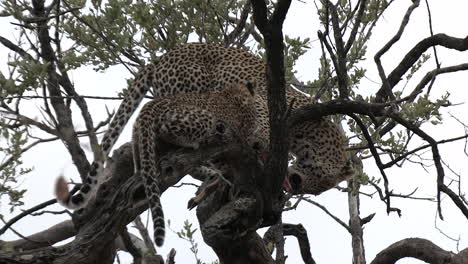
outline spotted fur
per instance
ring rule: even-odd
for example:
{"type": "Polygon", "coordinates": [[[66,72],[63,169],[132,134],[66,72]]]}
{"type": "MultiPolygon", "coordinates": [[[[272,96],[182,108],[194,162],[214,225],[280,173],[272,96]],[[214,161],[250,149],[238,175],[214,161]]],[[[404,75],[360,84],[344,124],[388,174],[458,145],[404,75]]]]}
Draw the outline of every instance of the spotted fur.
{"type": "Polygon", "coordinates": [[[347,153],[343,150],[346,144],[344,134],[337,125],[330,121],[323,119],[313,122],[305,122],[296,126],[290,130],[290,148],[297,158],[289,169],[289,180],[294,193],[305,193],[317,195],[332,188],[342,181],[351,176],[354,172],[348,157],[347,153]]]}
{"type": "Polygon", "coordinates": [[[143,178],[153,220],[155,242],[158,246],[162,246],[165,232],[163,211],[160,203],[159,176],[161,172],[158,168],[158,160],[161,155],[158,142],[162,141],[175,146],[196,149],[206,144],[221,144],[236,141],[242,141],[254,132],[256,125],[256,115],[253,85],[236,85],[226,85],[225,89],[219,92],[207,92],[199,94],[182,94],[152,101],[144,105],[134,125],[133,134],[133,148],[135,169],[143,178]]]}
{"type": "MultiPolygon", "coordinates": [[[[155,100],[178,94],[198,94],[208,91],[220,91],[226,83],[246,83],[250,80],[257,80],[257,90],[255,105],[258,115],[257,124],[259,128],[253,137],[260,149],[266,149],[269,141],[269,124],[266,92],[265,63],[259,58],[244,50],[203,43],[190,43],[178,47],[161,56],[155,63],[148,65],[141,70],[133,82],[102,140],[102,150],[106,158],[130,117],[136,109],[144,96],[152,86],[155,100]]],[[[330,178],[330,182],[338,182],[349,177],[352,173],[346,158],[345,146],[342,140],[327,139],[334,151],[329,151],[317,161],[315,155],[322,152],[316,150],[317,142],[317,133],[313,131],[322,125],[324,130],[329,130],[329,133],[321,133],[326,137],[344,136],[329,120],[314,120],[292,129],[300,132],[304,138],[294,143],[294,137],[291,138],[292,144],[291,152],[298,158],[293,171],[297,174],[291,174],[291,180],[298,180],[295,191],[307,193],[310,188],[304,185],[315,181],[317,174],[310,171],[321,167],[328,160],[328,165],[335,169],[319,169],[322,178],[330,178]]],[[[95,185],[101,181],[103,162],[94,163],[89,177],[78,195],[61,200],[61,203],[70,208],[82,207],[88,201],[95,189],[95,185]]],[[[295,99],[294,108],[312,103],[310,98],[292,87],[288,87],[286,94],[288,101],[295,99]]],[[[325,139],[319,142],[326,142],[325,139]]]]}

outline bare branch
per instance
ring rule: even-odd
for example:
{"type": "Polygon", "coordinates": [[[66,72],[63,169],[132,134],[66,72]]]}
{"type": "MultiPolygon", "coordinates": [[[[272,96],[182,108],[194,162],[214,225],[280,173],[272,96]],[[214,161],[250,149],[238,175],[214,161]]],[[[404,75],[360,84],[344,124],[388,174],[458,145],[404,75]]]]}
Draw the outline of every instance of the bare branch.
{"type": "Polygon", "coordinates": [[[433,160],[436,168],[437,174],[437,181],[438,191],[437,195],[439,216],[443,220],[441,205],[440,191],[446,193],[465,216],[468,220],[468,208],[463,202],[458,195],[448,188],[444,183],[444,179],[445,173],[442,165],[437,143],[434,139],[418,127],[405,120],[395,113],[391,113],[390,116],[392,118],[397,122],[413,132],[426,141],[430,144],[433,156],[433,160]]]}
{"type": "Polygon", "coordinates": [[[359,10],[356,16],[355,17],[354,25],[349,38],[346,44],[344,52],[347,54],[352,46],[354,44],[359,27],[361,24],[362,18],[364,14],[364,12],[366,8],[367,0],[360,0],[359,10]]]}
{"type": "MultiPolygon", "coordinates": [[[[457,65],[441,68],[437,68],[427,73],[426,74],[414,89],[409,96],[411,98],[408,100],[413,101],[416,97],[417,95],[421,93],[426,85],[430,82],[434,82],[437,75],[445,73],[449,73],[468,70],[468,63],[465,63],[457,65]]],[[[429,93],[429,88],[428,91],[429,93]]]]}
{"type": "Polygon", "coordinates": [[[147,229],[143,224],[141,220],[140,216],[137,216],[134,221],[135,227],[139,232],[142,237],[144,242],[147,249],[151,254],[156,255],[157,253],[154,244],[151,239],[147,229]]]}
{"type": "Polygon", "coordinates": [[[333,61],[337,74],[339,95],[340,99],[348,99],[349,95],[348,86],[348,77],[346,65],[346,60],[347,58],[343,39],[341,33],[338,14],[336,6],[331,3],[330,0],[325,0],[325,6],[330,12],[331,19],[334,39],[336,47],[336,60],[333,61]]]}
{"type": "Polygon", "coordinates": [[[370,150],[374,158],[376,164],[379,169],[380,172],[384,181],[385,195],[385,200],[387,207],[387,213],[389,213],[393,211],[397,212],[400,217],[401,215],[401,211],[397,208],[393,208],[391,207],[391,203],[388,184],[389,184],[388,178],[379,155],[374,145],[372,138],[368,132],[366,127],[365,125],[356,115],[352,114],[347,114],[352,118],[353,118],[360,128],[368,144],[370,150]]]}
{"type": "MultiPolygon", "coordinates": [[[[35,146],[41,143],[50,142],[59,139],[58,137],[53,137],[55,138],[44,139],[40,139],[30,144],[24,148],[23,148],[19,151],[18,155],[21,155],[27,151],[31,149],[35,146]]],[[[17,160],[17,156],[11,156],[11,157],[7,159],[2,163],[0,165],[0,171],[7,167],[10,164],[16,160],[17,160]]],[[[1,235],[1,231],[0,233],[1,235]]]]}
{"type": "MultiPolygon", "coordinates": [[[[383,168],[388,168],[405,159],[409,156],[417,152],[426,148],[431,147],[431,145],[430,144],[426,144],[419,147],[405,153],[395,158],[389,162],[385,164],[383,164],[383,168]]],[[[453,138],[437,141],[436,144],[442,144],[457,141],[462,139],[466,139],[468,138],[468,134],[465,135],[453,138]]]]}
{"type": "Polygon", "coordinates": [[[44,208],[48,206],[56,203],[56,199],[52,199],[45,202],[35,206],[29,209],[24,211],[13,218],[4,225],[0,230],[0,235],[4,233],[8,228],[24,217],[28,215],[33,212],[37,211],[44,208]]]}
{"type": "Polygon", "coordinates": [[[128,252],[132,255],[134,264],[142,264],[142,254],[145,254],[139,250],[134,244],[127,229],[125,227],[120,234],[120,236],[122,240],[124,245],[128,252]]]}
{"type": "Polygon", "coordinates": [[[240,17],[237,22],[237,24],[233,30],[225,37],[225,43],[227,44],[231,44],[237,38],[238,38],[243,31],[246,26],[246,22],[250,11],[251,6],[250,1],[246,1],[240,15],[240,17]]]}
{"type": "MultiPolygon", "coordinates": [[[[468,50],[468,36],[464,38],[458,38],[452,37],[442,33],[421,40],[418,44],[417,44],[409,51],[398,65],[388,76],[388,85],[392,88],[398,84],[402,77],[417,61],[422,54],[430,48],[434,46],[442,46],[446,48],[460,51],[464,51],[468,50]]],[[[386,99],[386,95],[385,88],[381,87],[376,95],[376,102],[382,102],[386,99]]]]}
{"type": "Polygon", "coordinates": [[[28,117],[17,113],[11,112],[1,111],[0,109],[0,114],[6,115],[3,117],[5,118],[14,121],[16,121],[20,123],[25,126],[29,126],[31,125],[36,127],[52,135],[58,136],[58,131],[55,129],[50,127],[43,123],[37,121],[28,117]],[[9,118],[10,115],[12,115],[16,117],[17,118],[9,118]]]}
{"type": "MultiPolygon", "coordinates": [[[[351,235],[352,248],[353,256],[353,263],[365,264],[366,262],[364,244],[364,240],[362,222],[360,216],[360,203],[359,194],[354,192],[354,190],[352,190],[347,193],[348,199],[349,214],[350,218],[349,223],[349,231],[351,235]]],[[[355,186],[352,180],[348,180],[348,189],[359,189],[359,185],[355,186]]]]}
{"type": "Polygon", "coordinates": [[[303,260],[305,264],[315,264],[315,262],[313,258],[312,257],[310,246],[306,229],[300,224],[295,225],[285,223],[287,224],[283,224],[283,232],[284,236],[295,236],[298,241],[301,254],[303,260]]]}
{"type": "Polygon", "coordinates": [[[419,238],[407,238],[393,244],[379,253],[378,253],[376,257],[370,264],[392,264],[405,257],[410,257],[418,259],[428,263],[437,264],[458,264],[467,263],[468,259],[468,250],[466,249],[455,256],[452,252],[446,251],[435,245],[431,241],[419,238]]]}
{"type": "MultiPolygon", "coordinates": [[[[89,170],[89,164],[84,151],[81,147],[73,125],[70,109],[65,104],[63,100],[59,99],[51,99],[52,105],[57,115],[58,125],[57,129],[61,138],[66,143],[65,145],[70,153],[73,161],[79,172],[83,180],[89,170]]],[[[51,44],[51,38],[48,29],[47,22],[43,21],[37,23],[37,33],[41,48],[41,58],[48,62],[47,69],[47,89],[52,96],[60,96],[61,94],[59,85],[61,84],[56,71],[55,63],[58,62],[51,44]]],[[[44,9],[44,2],[40,1],[33,1],[34,12],[33,13],[35,17],[42,17],[46,16],[44,9]]]]}
{"type": "MultiPolygon", "coordinates": [[[[391,89],[393,86],[389,76],[388,80],[385,72],[381,63],[381,59],[382,55],[386,53],[401,37],[406,27],[409,22],[410,17],[412,13],[419,5],[420,0],[415,0],[411,6],[408,9],[402,21],[399,29],[395,35],[384,45],[384,47],[375,54],[374,59],[378,69],[379,75],[382,81],[382,87],[377,94],[376,101],[379,102],[383,102],[379,96],[387,96],[394,100],[394,96],[392,94],[391,89]]],[[[420,57],[418,56],[416,59],[420,57]]],[[[414,61],[411,65],[413,65],[414,61]]]]}
{"type": "Polygon", "coordinates": [[[312,200],[307,198],[303,198],[303,200],[307,201],[307,202],[312,204],[319,208],[323,211],[339,224],[343,227],[349,232],[351,231],[349,226],[336,216],[331,213],[326,207],[312,200]]]}

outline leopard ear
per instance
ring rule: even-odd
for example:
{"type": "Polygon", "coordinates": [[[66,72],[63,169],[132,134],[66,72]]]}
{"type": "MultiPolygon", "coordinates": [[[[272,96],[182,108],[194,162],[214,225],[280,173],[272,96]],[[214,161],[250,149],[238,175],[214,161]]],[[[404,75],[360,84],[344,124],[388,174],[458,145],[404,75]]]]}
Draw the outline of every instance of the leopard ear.
{"type": "Polygon", "coordinates": [[[249,83],[248,81],[246,85],[247,87],[247,88],[253,97],[255,95],[256,83],[256,81],[249,81],[249,83]]]}

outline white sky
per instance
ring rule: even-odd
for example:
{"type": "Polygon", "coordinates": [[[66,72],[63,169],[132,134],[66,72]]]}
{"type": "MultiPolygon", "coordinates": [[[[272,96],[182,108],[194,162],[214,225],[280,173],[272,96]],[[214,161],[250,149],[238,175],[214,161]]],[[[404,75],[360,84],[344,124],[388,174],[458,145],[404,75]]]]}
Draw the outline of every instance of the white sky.
{"type": "MultiPolygon", "coordinates": [[[[445,237],[434,228],[436,203],[393,198],[393,205],[403,210],[401,219],[394,214],[387,215],[383,204],[375,194],[374,199],[361,197],[361,217],[376,212],[374,220],[365,226],[364,235],[367,259],[369,263],[380,250],[403,238],[418,237],[429,239],[444,249],[456,252],[457,243],[445,237]]],[[[286,212],[283,217],[284,222],[303,224],[308,232],[313,256],[317,263],[351,263],[351,239],[345,230],[316,207],[303,203],[293,212],[286,212]]],[[[52,198],[52,189],[54,181],[59,174],[79,180],[69,155],[60,141],[39,146],[24,155],[24,166],[34,166],[34,171],[20,180],[22,188],[28,189],[25,198],[25,209],[52,198]]],[[[126,79],[131,75],[121,67],[113,67],[104,74],[97,74],[89,69],[76,70],[71,76],[80,94],[113,96],[126,85],[126,79]]],[[[455,37],[464,37],[468,35],[466,10],[468,10],[468,0],[452,0],[448,1],[430,1],[434,29],[434,33],[442,32],[455,37]]],[[[397,193],[407,193],[419,186],[417,195],[421,197],[434,197],[436,185],[434,169],[427,173],[418,166],[411,165],[401,169],[388,170],[391,186],[397,193]]],[[[400,1],[393,4],[379,23],[369,44],[369,61],[363,64],[368,71],[366,75],[370,80],[379,82],[376,67],[372,62],[374,53],[396,32],[405,11],[412,1],[400,1]]],[[[382,58],[387,75],[413,45],[429,35],[425,2],[415,11],[402,39],[382,58]]],[[[319,26],[313,1],[306,4],[294,0],[284,25],[284,32],[292,36],[309,37],[314,40],[319,26]]],[[[196,224],[195,211],[186,211],[186,204],[196,191],[193,187],[166,190],[162,198],[166,218],[171,220],[171,228],[179,232],[185,219],[189,219],[196,224]]],[[[437,220],[437,224],[446,234],[459,239],[459,250],[468,247],[468,234],[467,221],[450,200],[444,197],[443,204],[445,221],[437,220]]],[[[452,103],[464,103],[468,95],[466,87],[468,73],[463,72],[439,77],[433,88],[433,97],[450,91],[452,103]]],[[[462,180],[468,180],[465,164],[468,160],[463,154],[463,142],[440,146],[442,157],[456,172],[462,174],[462,180]]],[[[297,66],[298,76],[302,81],[314,79],[318,72],[318,59],[320,55],[319,41],[314,41],[309,52],[301,58],[297,66]]],[[[324,205],[344,221],[348,221],[347,195],[331,190],[313,199],[324,205]]],[[[46,216],[24,218],[14,226],[24,235],[34,233],[66,219],[66,216],[46,216]]],[[[164,247],[159,251],[165,256],[172,246],[177,250],[176,262],[181,263],[195,263],[188,244],[169,230],[164,247]]],[[[438,139],[463,135],[463,128],[452,120],[448,120],[442,127],[423,127],[438,139]]],[[[443,67],[468,62],[468,53],[455,52],[438,47],[438,54],[443,67]]],[[[300,263],[300,255],[295,239],[287,238],[286,251],[289,256],[287,263],[300,263]]],[[[88,101],[95,121],[105,118],[105,107],[102,101],[88,101]]],[[[0,35],[13,40],[17,31],[5,18],[0,18],[0,35]]],[[[201,257],[206,263],[216,258],[210,248],[204,245],[201,237],[197,231],[201,257]]],[[[380,86],[364,79],[359,90],[365,95],[376,92],[380,86]]],[[[466,104],[449,109],[452,113],[468,124],[466,104]]],[[[365,163],[365,171],[371,176],[380,177],[373,160],[367,159],[365,163]]],[[[0,68],[5,74],[6,49],[0,45],[0,68]]],[[[131,126],[128,125],[116,146],[130,140],[131,126]]],[[[25,113],[41,118],[32,100],[25,113]]],[[[422,74],[434,68],[435,63],[431,59],[421,70],[422,74]]],[[[407,92],[423,77],[420,73],[408,85],[407,92]]],[[[17,239],[10,231],[2,236],[2,240],[17,239]]],[[[118,106],[118,102],[105,102],[111,110],[118,106]]],[[[122,263],[130,263],[130,257],[121,254],[122,263]]],[[[419,261],[405,259],[397,263],[423,263],[419,261]]],[[[1,206],[1,213],[10,216],[6,206],[1,206]]],[[[62,210],[58,205],[48,209],[62,210]]],[[[362,190],[371,193],[372,188],[362,190]]],[[[81,122],[76,127],[84,127],[81,122]]],[[[403,87],[403,81],[397,88],[403,87]]],[[[466,182],[463,190],[467,191],[466,182]]],[[[148,216],[144,213],[143,220],[148,216]]]]}

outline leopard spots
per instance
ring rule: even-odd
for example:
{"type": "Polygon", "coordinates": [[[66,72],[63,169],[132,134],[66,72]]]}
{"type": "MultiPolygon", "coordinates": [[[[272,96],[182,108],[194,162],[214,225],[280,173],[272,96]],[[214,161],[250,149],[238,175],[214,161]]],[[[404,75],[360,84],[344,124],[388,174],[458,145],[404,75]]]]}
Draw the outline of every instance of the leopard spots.
{"type": "Polygon", "coordinates": [[[203,145],[210,144],[223,144],[236,141],[246,144],[244,139],[251,135],[257,126],[254,93],[254,88],[250,85],[235,84],[226,86],[224,90],[217,92],[209,92],[198,94],[183,94],[163,98],[159,100],[154,100],[144,105],[134,125],[133,136],[134,161],[136,173],[142,176],[153,219],[155,243],[159,246],[163,245],[165,232],[163,211],[161,205],[159,184],[161,177],[161,172],[158,168],[158,160],[161,155],[158,151],[159,147],[157,143],[161,141],[180,147],[196,149],[203,145]]]}

